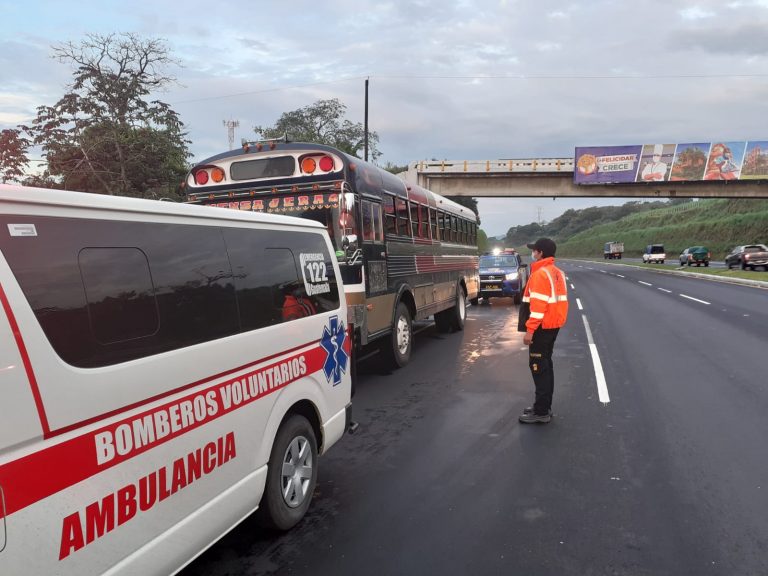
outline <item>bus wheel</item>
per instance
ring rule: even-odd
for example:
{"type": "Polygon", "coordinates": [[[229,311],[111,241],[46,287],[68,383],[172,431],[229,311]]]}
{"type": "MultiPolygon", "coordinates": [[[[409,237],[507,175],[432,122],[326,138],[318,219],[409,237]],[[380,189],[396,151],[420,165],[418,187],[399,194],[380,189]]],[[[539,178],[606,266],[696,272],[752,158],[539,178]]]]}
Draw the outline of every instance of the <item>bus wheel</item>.
{"type": "Polygon", "coordinates": [[[388,364],[396,368],[403,367],[409,362],[412,349],[412,341],[413,339],[411,315],[406,305],[401,301],[397,307],[392,331],[389,338],[385,339],[383,343],[383,353],[388,364]]]}
{"type": "Polygon", "coordinates": [[[461,286],[457,286],[456,300],[455,305],[451,308],[435,314],[435,322],[439,331],[444,332],[450,332],[451,330],[462,331],[464,327],[466,316],[466,297],[461,286]]]}
{"type": "Polygon", "coordinates": [[[281,426],[277,434],[269,460],[266,484],[260,507],[264,523],[269,527],[282,531],[290,529],[302,519],[310,505],[317,478],[317,443],[312,426],[304,416],[294,413],[281,426]]]}

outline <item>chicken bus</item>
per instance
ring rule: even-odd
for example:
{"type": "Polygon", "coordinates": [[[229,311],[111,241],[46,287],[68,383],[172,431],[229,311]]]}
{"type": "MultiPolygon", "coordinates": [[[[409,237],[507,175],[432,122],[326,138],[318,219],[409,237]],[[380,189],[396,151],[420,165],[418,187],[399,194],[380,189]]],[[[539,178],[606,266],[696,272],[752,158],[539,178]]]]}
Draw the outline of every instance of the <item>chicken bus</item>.
{"type": "Polygon", "coordinates": [[[413,344],[413,321],[432,317],[440,331],[461,331],[464,326],[467,302],[477,303],[479,288],[477,244],[478,220],[472,210],[338,149],[325,145],[272,140],[263,142],[244,143],[241,148],[222,153],[199,162],[189,172],[184,183],[187,202],[246,211],[285,214],[318,221],[327,228],[339,263],[356,347],[378,342],[385,359],[392,367],[402,367],[409,362],[413,344]]]}

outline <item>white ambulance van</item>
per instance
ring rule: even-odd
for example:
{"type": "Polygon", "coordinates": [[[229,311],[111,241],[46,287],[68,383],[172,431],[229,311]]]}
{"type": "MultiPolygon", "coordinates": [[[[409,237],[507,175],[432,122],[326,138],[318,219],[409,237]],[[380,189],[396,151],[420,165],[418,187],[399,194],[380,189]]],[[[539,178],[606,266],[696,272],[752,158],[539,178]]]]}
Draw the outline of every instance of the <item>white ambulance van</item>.
{"type": "Polygon", "coordinates": [[[325,228],[309,220],[180,204],[0,185],[0,575],[167,575],[175,573],[256,509],[273,528],[288,529],[300,520],[308,508],[317,476],[317,457],[342,437],[349,423],[351,383],[350,336],[338,266],[325,228]]]}

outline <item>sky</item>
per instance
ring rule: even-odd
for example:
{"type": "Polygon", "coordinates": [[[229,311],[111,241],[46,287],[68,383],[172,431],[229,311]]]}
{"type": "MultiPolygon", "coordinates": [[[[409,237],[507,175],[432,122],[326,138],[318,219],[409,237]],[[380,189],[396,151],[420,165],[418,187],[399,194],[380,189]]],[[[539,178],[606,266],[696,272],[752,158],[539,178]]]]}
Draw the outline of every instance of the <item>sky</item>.
{"type": "MultiPolygon", "coordinates": [[[[204,2],[81,0],[77,2],[0,0],[0,130],[31,121],[37,106],[54,104],[64,93],[73,71],[51,57],[51,47],[69,41],[77,44],[86,34],[135,33],[143,37],[163,39],[179,65],[168,69],[179,81],[157,97],[170,104],[187,126],[194,161],[229,149],[226,120],[238,120],[234,142],[254,137],[253,125],[273,126],[282,113],[312,104],[321,99],[337,98],[347,106],[347,120],[364,121],[364,79],[369,78],[369,127],[379,135],[380,163],[406,164],[424,159],[471,160],[573,157],[575,147],[671,142],[766,139],[768,135],[768,0],[665,1],[425,0],[230,1],[204,2]]],[[[551,220],[569,208],[622,203],[626,199],[478,199],[482,226],[489,236],[503,235],[512,226],[551,220]]]]}

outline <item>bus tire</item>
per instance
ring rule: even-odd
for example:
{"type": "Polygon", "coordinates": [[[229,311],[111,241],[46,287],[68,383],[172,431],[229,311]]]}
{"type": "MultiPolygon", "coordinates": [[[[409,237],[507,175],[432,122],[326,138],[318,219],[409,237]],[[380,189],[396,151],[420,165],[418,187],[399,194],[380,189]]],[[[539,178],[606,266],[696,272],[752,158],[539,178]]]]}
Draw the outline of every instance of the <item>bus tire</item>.
{"type": "Polygon", "coordinates": [[[384,339],[382,352],[388,365],[394,368],[398,368],[403,367],[408,364],[411,355],[413,342],[412,319],[409,309],[403,302],[399,302],[396,309],[395,318],[392,330],[389,337],[384,339]]]}
{"type": "Polygon", "coordinates": [[[435,315],[435,322],[438,328],[441,332],[460,331],[464,329],[466,314],[466,296],[461,286],[457,286],[456,300],[454,306],[435,315]]]}
{"type": "Polygon", "coordinates": [[[317,442],[313,428],[304,416],[293,413],[281,426],[276,436],[269,460],[266,484],[260,507],[262,521],[267,527],[281,531],[287,531],[298,523],[304,516],[310,504],[317,480],[317,461],[318,457],[317,442]]]}

